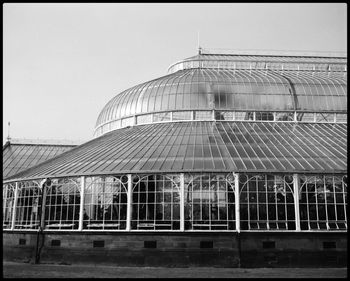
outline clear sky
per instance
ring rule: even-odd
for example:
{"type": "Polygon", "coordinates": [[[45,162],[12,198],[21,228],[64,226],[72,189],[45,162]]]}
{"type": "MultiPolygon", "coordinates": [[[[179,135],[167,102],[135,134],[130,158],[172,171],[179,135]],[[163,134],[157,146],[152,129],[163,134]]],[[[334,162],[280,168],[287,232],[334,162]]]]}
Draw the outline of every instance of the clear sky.
{"type": "Polygon", "coordinates": [[[8,122],[11,122],[10,134],[12,138],[88,140],[92,137],[94,126],[99,113],[105,104],[118,93],[137,84],[165,75],[169,65],[180,60],[197,54],[198,31],[200,34],[200,45],[206,49],[218,48],[237,49],[347,52],[347,8],[345,3],[287,3],[274,4],[268,3],[228,3],[224,4],[196,3],[191,4],[181,3],[164,4],[159,3],[91,4],[22,4],[3,4],[3,144],[8,134],[8,122]]]}

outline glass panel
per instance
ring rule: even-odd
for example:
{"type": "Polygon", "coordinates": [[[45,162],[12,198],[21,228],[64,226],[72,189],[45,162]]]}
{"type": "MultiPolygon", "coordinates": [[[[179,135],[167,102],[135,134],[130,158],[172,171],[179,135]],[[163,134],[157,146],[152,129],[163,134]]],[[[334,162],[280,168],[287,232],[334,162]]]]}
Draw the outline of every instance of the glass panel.
{"type": "Polygon", "coordinates": [[[111,130],[118,129],[121,127],[121,120],[117,120],[111,123],[111,130]]]}
{"type": "Polygon", "coordinates": [[[347,114],[341,114],[337,113],[336,116],[336,122],[341,123],[347,123],[347,114]]]}
{"type": "Polygon", "coordinates": [[[11,184],[7,184],[3,185],[3,229],[9,229],[11,228],[12,218],[14,199],[15,193],[15,186],[11,184]]]}
{"type": "Polygon", "coordinates": [[[273,121],[274,119],[274,113],[272,112],[255,112],[255,115],[256,121],[273,121]]]}
{"type": "Polygon", "coordinates": [[[253,120],[254,117],[253,112],[240,112],[236,111],[238,112],[234,112],[234,118],[236,119],[233,119],[237,121],[248,120],[253,120]]]}
{"type": "Polygon", "coordinates": [[[297,119],[298,121],[307,122],[315,122],[315,113],[297,113],[297,119]]]}
{"type": "Polygon", "coordinates": [[[135,125],[134,124],[134,117],[128,117],[130,118],[126,118],[122,119],[121,124],[122,127],[131,126],[135,125]]]}
{"type": "Polygon", "coordinates": [[[165,112],[163,113],[154,113],[153,116],[153,122],[159,122],[170,121],[170,112],[165,112]]]}
{"type": "Polygon", "coordinates": [[[78,229],[79,225],[80,197],[80,183],[79,179],[58,179],[52,181],[51,185],[47,189],[46,201],[45,206],[45,229],[78,229]]]}
{"type": "Polygon", "coordinates": [[[334,114],[324,113],[316,113],[316,122],[334,122],[334,114]]]}
{"type": "Polygon", "coordinates": [[[132,212],[131,229],[140,230],[176,230],[180,229],[180,191],[179,189],[180,179],[179,175],[149,175],[145,176],[133,176],[133,189],[132,212]]]}
{"type": "Polygon", "coordinates": [[[195,111],[194,114],[194,120],[211,120],[213,119],[212,114],[213,114],[212,111],[195,111]]]}
{"type": "Polygon", "coordinates": [[[140,115],[136,117],[136,123],[138,124],[151,123],[152,121],[152,114],[149,114],[145,115],[140,115]]]}
{"type": "Polygon", "coordinates": [[[122,230],[126,228],[127,198],[127,176],[119,176],[117,177],[90,177],[86,179],[86,185],[84,201],[84,209],[83,228],[86,229],[122,230]]]}
{"type": "Polygon", "coordinates": [[[215,111],[215,120],[233,120],[234,112],[224,111],[215,111]]]}
{"type": "Polygon", "coordinates": [[[301,189],[300,212],[301,230],[345,230],[347,221],[346,215],[347,195],[347,180],[346,176],[342,177],[338,176],[331,176],[319,175],[315,176],[300,176],[301,189]]]}
{"type": "Polygon", "coordinates": [[[23,182],[19,183],[18,199],[17,202],[15,224],[15,229],[38,229],[40,224],[39,211],[41,207],[41,190],[39,187],[39,183],[34,181],[30,181],[28,182],[23,182]]]}
{"type": "Polygon", "coordinates": [[[192,111],[178,111],[171,114],[173,114],[172,118],[173,116],[173,121],[184,120],[191,120],[192,118],[192,111]]]}
{"type": "Polygon", "coordinates": [[[277,229],[294,230],[295,228],[294,202],[292,190],[293,186],[293,181],[291,176],[266,175],[259,175],[251,176],[242,174],[240,177],[240,188],[241,192],[240,197],[240,214],[241,230],[264,230],[277,229]]]}
{"type": "Polygon", "coordinates": [[[276,112],[276,121],[294,121],[294,112],[276,112]]]}
{"type": "Polygon", "coordinates": [[[226,174],[211,175],[201,174],[185,174],[185,229],[192,230],[235,230],[235,220],[234,179],[232,174],[226,174]]]}

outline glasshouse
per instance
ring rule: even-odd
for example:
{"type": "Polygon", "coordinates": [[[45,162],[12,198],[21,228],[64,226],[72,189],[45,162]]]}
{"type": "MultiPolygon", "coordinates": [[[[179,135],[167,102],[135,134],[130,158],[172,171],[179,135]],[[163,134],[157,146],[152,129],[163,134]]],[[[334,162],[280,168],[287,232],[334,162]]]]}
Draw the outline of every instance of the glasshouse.
{"type": "Polygon", "coordinates": [[[71,263],[98,262],[122,265],[215,266],[231,267],[302,266],[344,266],[347,262],[347,58],[336,56],[317,56],[214,54],[200,49],[197,55],[170,65],[167,75],[135,86],[118,94],[107,103],[98,116],[92,139],[39,164],[3,179],[3,259],[42,262],[60,262],[71,263]]]}

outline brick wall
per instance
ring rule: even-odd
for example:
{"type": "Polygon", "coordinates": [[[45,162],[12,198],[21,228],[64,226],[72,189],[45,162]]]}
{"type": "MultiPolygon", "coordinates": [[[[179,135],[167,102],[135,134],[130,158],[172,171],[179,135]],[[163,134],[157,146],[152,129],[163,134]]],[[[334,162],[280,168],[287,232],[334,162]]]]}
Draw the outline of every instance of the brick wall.
{"type": "MultiPolygon", "coordinates": [[[[39,237],[39,246],[43,245],[40,254],[40,263],[76,264],[83,263],[98,263],[125,266],[163,266],[176,267],[203,266],[226,267],[279,267],[286,266],[305,267],[329,266],[334,267],[347,265],[347,237],[345,233],[241,233],[238,238],[237,233],[156,233],[99,233],[93,232],[87,233],[57,232],[46,233],[39,237]]],[[[37,233],[4,232],[3,237],[3,260],[13,260],[27,262],[34,262],[36,249],[37,233]]]]}

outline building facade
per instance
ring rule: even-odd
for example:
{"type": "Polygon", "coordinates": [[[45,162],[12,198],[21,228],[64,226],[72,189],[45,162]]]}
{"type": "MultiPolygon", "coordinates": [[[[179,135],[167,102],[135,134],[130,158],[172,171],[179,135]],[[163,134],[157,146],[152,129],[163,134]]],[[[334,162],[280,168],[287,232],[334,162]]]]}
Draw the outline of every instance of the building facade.
{"type": "Polygon", "coordinates": [[[200,53],[195,56],[178,62],[169,67],[167,75],[135,86],[118,94],[106,104],[97,119],[93,139],[43,163],[4,179],[3,194],[4,257],[10,259],[33,259],[44,262],[99,262],[124,265],[213,266],[237,267],[272,266],[345,266],[347,258],[347,57],[229,55],[200,53]]]}

